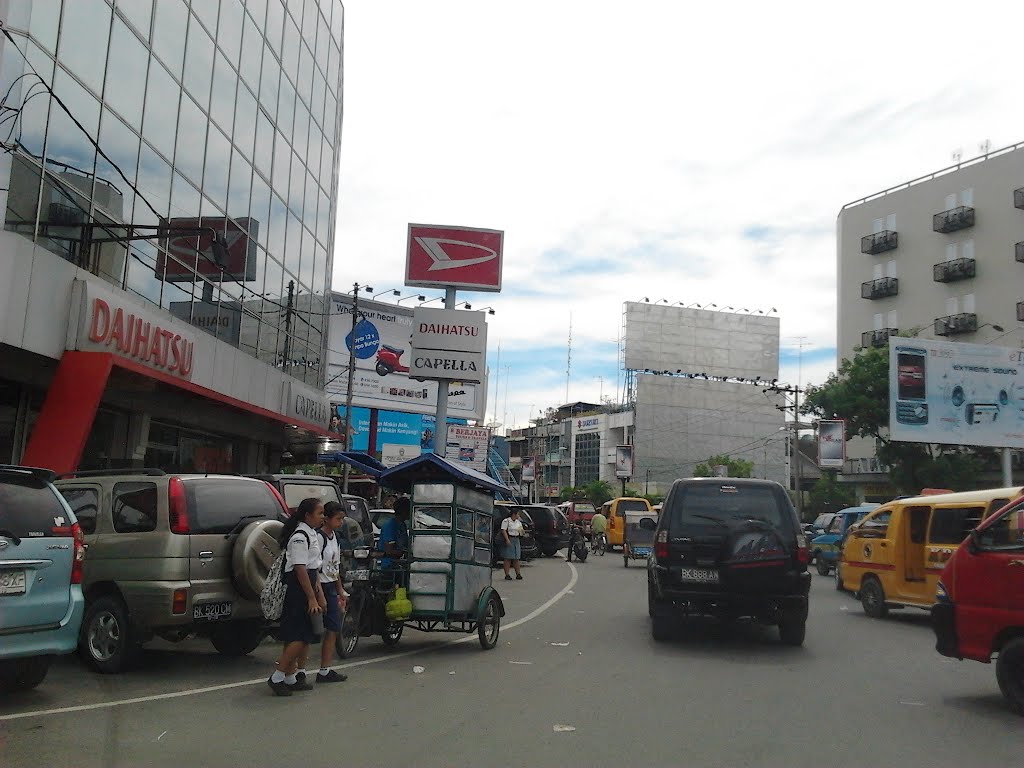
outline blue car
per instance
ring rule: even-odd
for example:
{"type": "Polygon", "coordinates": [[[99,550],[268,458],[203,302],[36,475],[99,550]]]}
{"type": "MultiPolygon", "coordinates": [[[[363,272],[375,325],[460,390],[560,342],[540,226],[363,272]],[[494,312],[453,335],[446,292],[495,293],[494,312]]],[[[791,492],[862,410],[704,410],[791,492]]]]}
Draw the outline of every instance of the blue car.
{"type": "Polygon", "coordinates": [[[876,503],[870,503],[841,510],[833,516],[824,533],[816,537],[811,541],[810,550],[815,561],[817,570],[820,575],[827,576],[835,566],[841,551],[846,532],[850,525],[859,520],[880,505],[876,503]]]}
{"type": "Polygon", "coordinates": [[[42,683],[54,656],[75,651],[84,611],[84,599],[81,586],[82,568],[85,552],[83,534],[68,504],[53,485],[54,475],[50,470],[0,465],[0,692],[26,691],[42,683]]]}

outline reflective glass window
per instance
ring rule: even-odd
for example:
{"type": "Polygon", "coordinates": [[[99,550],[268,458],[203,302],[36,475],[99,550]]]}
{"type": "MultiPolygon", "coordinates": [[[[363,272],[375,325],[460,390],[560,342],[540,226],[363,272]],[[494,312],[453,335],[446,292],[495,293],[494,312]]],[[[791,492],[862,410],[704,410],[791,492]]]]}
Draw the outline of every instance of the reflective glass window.
{"type": "Polygon", "coordinates": [[[177,125],[181,88],[166,69],[155,59],[150,63],[149,79],[147,88],[143,135],[160,151],[168,158],[173,158],[177,125]]]}
{"type": "Polygon", "coordinates": [[[140,151],[140,161],[137,184],[139,188],[149,205],[136,205],[135,218],[136,223],[157,223],[153,220],[157,216],[166,216],[169,208],[169,199],[171,175],[171,167],[153,151],[144,141],[140,151]],[[138,216],[141,209],[144,216],[138,216]],[[155,215],[149,206],[155,209],[155,215]]]}
{"type": "Polygon", "coordinates": [[[228,59],[233,65],[237,66],[240,54],[243,23],[243,9],[238,0],[221,0],[219,23],[217,35],[217,42],[228,59]]]}
{"type": "Polygon", "coordinates": [[[222,0],[198,0],[192,3],[192,12],[201,19],[203,23],[210,32],[214,33],[217,28],[218,10],[222,0]]]}
{"type": "MultiPolygon", "coordinates": [[[[283,280],[284,270],[278,260],[268,256],[265,265],[264,296],[273,303],[279,301],[283,295],[283,280]]],[[[279,313],[279,309],[271,304],[272,309],[267,306],[264,319],[272,323],[275,327],[279,324],[278,320],[282,317],[279,313]]]]}
{"type": "Polygon", "coordinates": [[[203,193],[221,207],[225,206],[227,195],[227,186],[231,152],[230,142],[220,131],[211,126],[208,134],[206,163],[203,184],[203,193]]]}
{"type": "Polygon", "coordinates": [[[127,123],[137,129],[141,129],[149,56],[143,44],[131,30],[120,19],[114,18],[109,55],[110,59],[104,96],[105,101],[115,109],[127,123]]]}
{"type": "Polygon", "coordinates": [[[297,88],[301,98],[308,106],[311,102],[311,94],[313,70],[313,60],[311,51],[304,42],[300,47],[300,52],[298,76],[296,83],[297,88]]]}
{"type": "Polygon", "coordinates": [[[308,293],[315,289],[314,280],[315,247],[313,234],[307,229],[303,228],[301,233],[303,242],[299,276],[304,293],[308,293]]]}
{"type": "Polygon", "coordinates": [[[195,98],[201,107],[205,110],[209,104],[214,58],[214,46],[212,40],[197,22],[193,21],[189,24],[185,63],[185,87],[195,98]]]}
{"type": "Polygon", "coordinates": [[[263,38],[251,18],[246,16],[244,27],[244,34],[242,44],[242,54],[239,69],[240,75],[250,86],[254,91],[258,90],[264,44],[263,38]]]}
{"type": "Polygon", "coordinates": [[[67,164],[71,168],[63,169],[50,167],[51,171],[83,177],[74,181],[75,188],[84,190],[87,196],[91,196],[91,184],[86,181],[94,173],[95,150],[89,138],[98,134],[100,102],[63,71],[58,69],[53,83],[55,92],[70,112],[83,126],[87,134],[77,127],[68,113],[54,101],[48,126],[47,157],[50,162],[67,164]]]}
{"type": "Polygon", "coordinates": [[[301,26],[303,37],[307,40],[312,40],[316,33],[316,28],[319,17],[316,0],[304,0],[301,26]]]}
{"type": "Polygon", "coordinates": [[[236,149],[232,154],[230,183],[227,212],[229,216],[237,219],[246,217],[249,213],[250,191],[252,180],[252,168],[250,164],[236,149]]]}
{"type": "Polygon", "coordinates": [[[175,282],[165,281],[162,287],[160,306],[172,312],[175,305],[190,304],[194,301],[193,289],[194,287],[192,283],[175,282]]]}
{"type": "Polygon", "coordinates": [[[179,111],[179,124],[177,134],[177,151],[175,157],[175,165],[178,170],[184,173],[198,186],[202,180],[208,121],[206,116],[189,96],[182,95],[179,111]]]}
{"type": "MultiPolygon", "coordinates": [[[[330,279],[327,273],[327,253],[324,247],[317,245],[316,250],[316,257],[314,269],[313,286],[313,290],[319,293],[321,292],[325,294],[330,288],[330,279]]],[[[322,328],[322,325],[317,326],[322,328]]]]}
{"type": "Polygon", "coordinates": [[[199,216],[201,196],[198,189],[194,187],[191,183],[178,173],[174,173],[172,182],[171,201],[171,214],[176,217],[194,217],[199,216]]]}
{"type": "Polygon", "coordinates": [[[255,146],[253,154],[253,159],[256,166],[264,175],[270,178],[272,169],[274,146],[274,129],[269,119],[262,110],[258,108],[256,116],[256,125],[255,146]]]}
{"type": "Polygon", "coordinates": [[[256,99],[244,84],[239,84],[237,94],[236,105],[234,142],[243,152],[247,157],[252,158],[256,128],[258,107],[256,99]]]}
{"type": "Polygon", "coordinates": [[[308,168],[313,175],[318,175],[320,171],[323,137],[319,128],[312,124],[310,131],[306,160],[308,168]]]}
{"type": "Polygon", "coordinates": [[[318,69],[314,70],[310,108],[312,117],[316,124],[322,127],[324,118],[324,107],[326,91],[325,81],[323,76],[318,69]]]}
{"type": "Polygon", "coordinates": [[[326,136],[322,146],[322,152],[320,162],[320,183],[326,189],[331,189],[333,182],[333,176],[335,163],[334,162],[335,153],[333,149],[327,142],[326,136]]]}
{"type": "Polygon", "coordinates": [[[269,241],[269,251],[277,260],[283,262],[285,253],[285,241],[287,221],[287,207],[275,193],[271,200],[269,227],[268,237],[269,241]]]}
{"type": "Polygon", "coordinates": [[[267,46],[264,46],[264,53],[262,63],[262,75],[260,81],[260,101],[266,111],[273,118],[277,115],[279,92],[280,68],[279,64],[267,46]]]}
{"type": "Polygon", "coordinates": [[[306,172],[304,200],[304,210],[303,221],[306,227],[315,232],[318,204],[320,203],[319,188],[315,178],[312,173],[306,172]]]}
{"type": "Polygon", "coordinates": [[[329,144],[334,147],[336,135],[337,108],[338,104],[334,96],[328,93],[325,100],[325,105],[323,127],[324,134],[329,144]]]}
{"type": "Polygon", "coordinates": [[[264,29],[265,35],[268,42],[276,53],[280,53],[281,49],[282,36],[285,19],[285,12],[281,0],[268,0],[267,5],[267,20],[264,29]]]}
{"type": "Polygon", "coordinates": [[[111,215],[124,221],[130,219],[134,197],[134,192],[118,172],[118,168],[131,183],[135,184],[140,142],[138,135],[110,111],[106,109],[102,116],[99,138],[99,145],[112,162],[108,162],[101,156],[97,157],[95,201],[111,215]]]}
{"type": "Polygon", "coordinates": [[[237,75],[223,55],[217,52],[215,64],[210,109],[211,115],[229,137],[232,132],[233,124],[237,75]]]}
{"type": "Polygon", "coordinates": [[[306,171],[304,166],[298,156],[293,153],[291,160],[291,170],[288,197],[289,207],[294,214],[301,218],[303,211],[306,171]]]}
{"type": "Polygon", "coordinates": [[[111,8],[102,0],[76,0],[64,4],[62,27],[64,31],[59,42],[57,57],[61,64],[69,69],[97,94],[102,92],[105,57],[96,53],[107,50],[111,20],[111,8]]]}
{"type": "Polygon", "coordinates": [[[282,62],[284,71],[293,82],[295,81],[298,73],[300,38],[299,32],[290,16],[285,19],[282,55],[282,62]]]}
{"type": "Polygon", "coordinates": [[[330,49],[330,53],[327,60],[325,75],[328,87],[330,93],[337,95],[340,91],[340,81],[339,72],[341,55],[338,47],[332,44],[330,49]]]}
{"type": "Polygon", "coordinates": [[[250,216],[253,220],[250,226],[257,240],[266,247],[267,243],[267,231],[271,196],[270,187],[257,172],[253,177],[250,208],[250,216]]]}
{"type": "Polygon", "coordinates": [[[280,90],[278,114],[276,122],[277,129],[282,131],[287,139],[291,142],[294,119],[295,101],[295,92],[287,78],[282,77],[280,83],[280,90]]]}
{"type": "Polygon", "coordinates": [[[272,185],[275,191],[280,195],[287,198],[288,192],[290,165],[292,154],[289,145],[279,131],[276,135],[274,150],[274,162],[272,180],[272,185]]]}
{"type": "Polygon", "coordinates": [[[329,194],[321,189],[318,198],[319,202],[316,219],[316,236],[320,242],[326,244],[330,242],[330,215],[332,206],[329,194]]]}
{"type": "MultiPolygon", "coordinates": [[[[42,47],[51,54],[56,52],[61,4],[61,0],[35,0],[31,4],[25,3],[20,9],[31,13],[28,29],[30,33],[42,47]]],[[[11,9],[12,13],[17,7],[17,3],[15,7],[11,9]]]]}
{"type": "Polygon", "coordinates": [[[326,67],[326,63],[330,48],[330,32],[329,25],[322,16],[317,23],[317,27],[315,53],[316,62],[322,67],[326,67]]]}
{"type": "Polygon", "coordinates": [[[308,148],[309,124],[309,114],[305,105],[301,101],[296,103],[296,111],[292,142],[294,151],[304,162],[306,157],[308,148]]]}
{"type": "Polygon", "coordinates": [[[156,246],[150,241],[134,241],[128,247],[126,286],[128,290],[159,305],[163,282],[157,276],[155,271],[156,263],[156,246]]]}
{"type": "Polygon", "coordinates": [[[125,2],[123,0],[117,4],[117,11],[128,20],[140,34],[144,40],[148,40],[149,36],[152,13],[152,0],[132,0],[125,2]]]}
{"type": "Polygon", "coordinates": [[[287,268],[297,271],[300,263],[302,243],[302,236],[303,230],[300,220],[293,214],[289,212],[288,219],[288,223],[286,235],[286,244],[283,258],[283,262],[287,268]]]}
{"type": "Polygon", "coordinates": [[[263,27],[267,11],[267,5],[266,0],[246,0],[246,10],[259,27],[263,27]]]}
{"type": "Polygon", "coordinates": [[[152,43],[153,49],[176,78],[182,78],[185,43],[187,36],[188,13],[185,5],[177,0],[162,0],[156,4],[152,43]]]}

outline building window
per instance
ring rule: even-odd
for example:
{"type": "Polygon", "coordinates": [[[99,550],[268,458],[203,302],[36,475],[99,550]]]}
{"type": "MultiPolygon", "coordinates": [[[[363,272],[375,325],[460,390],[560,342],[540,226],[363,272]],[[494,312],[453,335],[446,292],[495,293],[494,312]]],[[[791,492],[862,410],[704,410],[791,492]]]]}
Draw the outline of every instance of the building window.
{"type": "Polygon", "coordinates": [[[600,476],[600,433],[588,433],[575,436],[575,485],[580,486],[598,480],[600,476]]]}

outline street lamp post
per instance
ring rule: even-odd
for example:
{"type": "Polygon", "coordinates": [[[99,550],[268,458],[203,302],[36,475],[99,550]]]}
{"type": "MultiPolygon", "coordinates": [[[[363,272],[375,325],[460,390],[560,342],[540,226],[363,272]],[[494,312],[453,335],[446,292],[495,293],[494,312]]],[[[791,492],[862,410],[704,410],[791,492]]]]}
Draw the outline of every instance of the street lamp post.
{"type": "MultiPolygon", "coordinates": [[[[350,439],[353,432],[351,422],[355,364],[356,330],[359,311],[359,291],[362,290],[370,294],[374,288],[367,286],[361,286],[355,282],[353,289],[353,306],[351,328],[351,336],[349,344],[349,356],[346,399],[346,410],[344,444],[346,452],[351,450],[350,439]]],[[[343,493],[348,493],[350,466],[346,461],[343,478],[343,493]]]]}

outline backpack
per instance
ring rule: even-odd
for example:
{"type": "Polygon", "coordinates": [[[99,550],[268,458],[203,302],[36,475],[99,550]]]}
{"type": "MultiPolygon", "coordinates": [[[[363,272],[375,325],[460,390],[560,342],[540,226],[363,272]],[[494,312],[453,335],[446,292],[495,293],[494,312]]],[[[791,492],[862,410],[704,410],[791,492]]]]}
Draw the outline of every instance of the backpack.
{"type": "MultiPolygon", "coordinates": [[[[285,576],[285,567],[287,556],[287,542],[270,567],[260,598],[261,609],[265,618],[271,621],[278,621],[282,615],[286,591],[285,576]]],[[[310,542],[308,534],[304,531],[298,530],[307,540],[307,547],[310,542]]]]}

